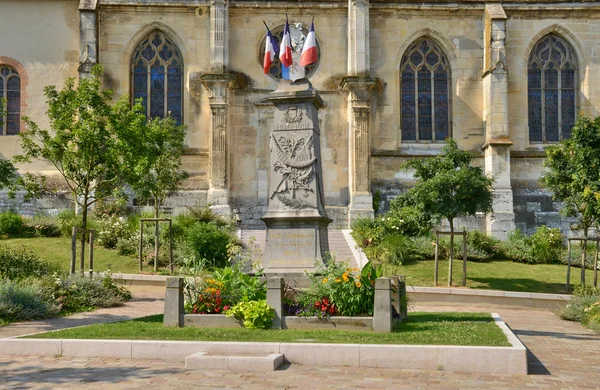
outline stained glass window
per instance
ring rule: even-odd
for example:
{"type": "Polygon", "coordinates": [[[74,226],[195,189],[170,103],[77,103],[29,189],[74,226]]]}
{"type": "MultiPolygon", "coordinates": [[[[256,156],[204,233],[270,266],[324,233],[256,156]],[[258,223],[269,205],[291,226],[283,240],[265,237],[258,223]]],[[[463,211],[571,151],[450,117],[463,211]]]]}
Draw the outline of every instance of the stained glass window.
{"type": "Polygon", "coordinates": [[[549,34],[540,40],[534,47],[530,55],[528,65],[528,106],[529,140],[533,143],[547,143],[556,142],[569,137],[576,119],[577,93],[577,64],[576,55],[572,47],[563,39],[555,34],[549,34]]]}
{"type": "Polygon", "coordinates": [[[19,75],[14,68],[6,66],[0,66],[0,99],[3,99],[5,104],[4,109],[5,112],[0,114],[0,135],[14,135],[18,134],[20,130],[21,98],[21,80],[19,75]]]}
{"type": "Polygon", "coordinates": [[[133,55],[131,65],[132,79],[132,95],[134,100],[141,99],[147,114],[148,118],[171,116],[178,124],[182,124],[183,112],[183,59],[176,45],[160,31],[154,31],[145,38],[138,46],[133,55]]]}
{"type": "Polygon", "coordinates": [[[401,125],[403,142],[441,142],[450,136],[449,114],[450,110],[450,69],[448,61],[442,50],[431,40],[424,38],[413,43],[407,50],[402,59],[401,66],[401,125]]]}

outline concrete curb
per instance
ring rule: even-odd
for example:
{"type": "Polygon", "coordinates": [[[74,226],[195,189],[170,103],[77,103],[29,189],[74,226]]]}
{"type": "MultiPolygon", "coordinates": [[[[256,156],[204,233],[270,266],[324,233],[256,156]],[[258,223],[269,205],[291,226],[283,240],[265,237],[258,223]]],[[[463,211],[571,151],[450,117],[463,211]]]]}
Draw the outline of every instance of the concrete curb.
{"type": "Polygon", "coordinates": [[[99,357],[145,359],[156,359],[170,361],[183,361],[187,357],[200,352],[231,356],[240,355],[260,355],[283,354],[287,361],[294,364],[330,366],[378,367],[430,370],[438,370],[519,375],[527,374],[527,363],[526,348],[496,313],[492,313],[495,323],[503,330],[512,346],[508,347],[468,346],[410,345],[284,343],[234,342],[147,341],[141,340],[81,340],[59,339],[0,339],[0,351],[7,355],[24,355],[78,357],[99,357]]]}
{"type": "Polygon", "coordinates": [[[416,287],[407,285],[407,293],[412,300],[413,304],[422,305],[442,305],[446,306],[451,305],[465,305],[485,307],[518,308],[522,308],[548,310],[557,310],[564,306],[573,296],[565,294],[551,294],[539,293],[517,292],[494,290],[482,290],[461,288],[433,287],[416,287]]]}

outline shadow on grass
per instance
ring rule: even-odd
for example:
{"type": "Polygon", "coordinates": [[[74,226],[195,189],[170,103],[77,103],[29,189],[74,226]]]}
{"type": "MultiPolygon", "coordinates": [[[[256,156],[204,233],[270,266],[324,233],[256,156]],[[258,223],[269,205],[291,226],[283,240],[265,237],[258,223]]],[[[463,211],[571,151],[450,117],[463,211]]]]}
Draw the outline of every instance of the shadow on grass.
{"type": "Polygon", "coordinates": [[[498,290],[524,292],[552,293],[559,294],[566,294],[565,283],[554,283],[531,279],[519,278],[510,278],[506,279],[502,278],[482,277],[468,277],[468,280],[479,283],[485,286],[478,286],[478,288],[488,288],[494,290],[498,290]]]}

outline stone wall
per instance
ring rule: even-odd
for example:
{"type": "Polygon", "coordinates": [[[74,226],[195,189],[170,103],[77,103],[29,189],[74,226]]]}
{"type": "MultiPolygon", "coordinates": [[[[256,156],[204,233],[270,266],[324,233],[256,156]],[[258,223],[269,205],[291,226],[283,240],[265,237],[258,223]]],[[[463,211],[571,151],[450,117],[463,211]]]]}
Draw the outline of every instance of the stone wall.
{"type": "MultiPolygon", "coordinates": [[[[600,107],[600,43],[598,39],[600,9],[594,1],[572,3],[550,0],[542,4],[530,0],[494,2],[471,0],[446,1],[442,0],[389,2],[385,1],[332,0],[314,4],[297,3],[197,1],[104,0],[85,2],[87,12],[98,12],[98,58],[105,70],[105,86],[114,89],[118,97],[130,92],[130,58],[138,43],[157,28],[176,42],[184,58],[184,123],[189,127],[184,167],[191,175],[181,195],[171,198],[165,208],[177,213],[188,206],[205,205],[215,199],[224,199],[241,215],[243,227],[257,229],[265,227],[260,219],[266,208],[268,197],[269,132],[273,121],[273,108],[263,101],[278,83],[262,73],[260,51],[265,32],[262,20],[273,28],[284,23],[286,12],[292,22],[309,23],[313,16],[322,59],[311,81],[327,105],[319,112],[325,204],[335,227],[346,228],[354,210],[352,202],[369,204],[369,191],[381,194],[380,211],[389,207],[389,201],[413,183],[412,175],[398,168],[408,159],[439,154],[442,143],[403,143],[400,125],[400,61],[407,48],[420,37],[430,37],[445,52],[451,67],[451,133],[461,148],[477,152],[476,163],[501,176],[502,205],[513,203],[516,226],[530,233],[541,223],[568,229],[570,221],[557,215],[558,207],[539,186],[545,145],[529,143],[527,119],[527,59],[534,44],[549,31],[558,34],[570,43],[579,57],[579,111],[598,116],[600,107]],[[213,150],[216,105],[225,105],[225,150],[213,150]],[[504,146],[489,145],[495,136],[490,129],[504,128],[508,127],[504,146]],[[369,136],[367,153],[354,148],[358,129],[369,136]],[[500,73],[488,78],[492,61],[501,60],[500,73]],[[489,97],[507,89],[506,105],[489,97]],[[345,76],[354,77],[355,86],[341,91],[345,76]],[[210,74],[224,77],[211,84],[201,77],[210,74]],[[368,176],[367,189],[357,185],[358,180],[368,176]],[[492,52],[491,43],[502,44],[501,52],[492,52]],[[225,193],[212,198],[210,192],[217,187],[225,193]],[[217,164],[211,164],[216,152],[223,154],[217,164]],[[366,120],[357,125],[356,118],[366,113],[366,120]],[[351,89],[362,82],[366,90],[351,89]],[[238,75],[228,80],[227,71],[238,75]]],[[[0,40],[0,58],[12,58],[23,64],[28,77],[27,114],[43,126],[47,125],[43,87],[49,84],[62,84],[67,77],[76,77],[80,58],[79,40],[93,42],[84,26],[80,32],[78,0],[3,0],[0,22],[0,40]]],[[[18,152],[18,138],[10,136],[0,138],[0,158],[9,158],[18,152]]],[[[20,169],[52,173],[50,165],[37,161],[20,169]]],[[[483,216],[464,223],[481,229],[483,216]]]]}

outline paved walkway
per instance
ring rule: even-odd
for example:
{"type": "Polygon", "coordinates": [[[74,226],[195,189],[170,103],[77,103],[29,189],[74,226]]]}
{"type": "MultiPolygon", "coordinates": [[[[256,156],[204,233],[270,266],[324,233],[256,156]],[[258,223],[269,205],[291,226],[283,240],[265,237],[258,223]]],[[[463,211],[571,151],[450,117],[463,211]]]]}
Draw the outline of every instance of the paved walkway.
{"type": "MultiPolygon", "coordinates": [[[[530,375],[522,376],[453,373],[441,371],[425,371],[347,367],[314,367],[293,365],[274,372],[262,373],[246,373],[222,371],[185,371],[182,364],[146,360],[110,359],[55,358],[0,356],[0,389],[60,388],[121,389],[190,389],[194,388],[301,389],[349,388],[358,389],[399,389],[410,388],[473,389],[572,388],[595,389],[600,388],[600,336],[574,323],[563,321],[550,312],[544,311],[490,309],[501,316],[530,350],[529,361],[530,375]]],[[[460,311],[453,307],[428,307],[431,311],[460,311]]]]}
{"type": "Polygon", "coordinates": [[[0,328],[0,338],[18,337],[23,335],[92,324],[120,321],[157,314],[162,314],[164,307],[164,287],[138,286],[128,286],[127,288],[132,292],[133,298],[124,305],[120,307],[100,309],[86,313],[78,313],[65,317],[61,317],[38,321],[33,321],[20,323],[16,323],[6,326],[0,328]]]}

